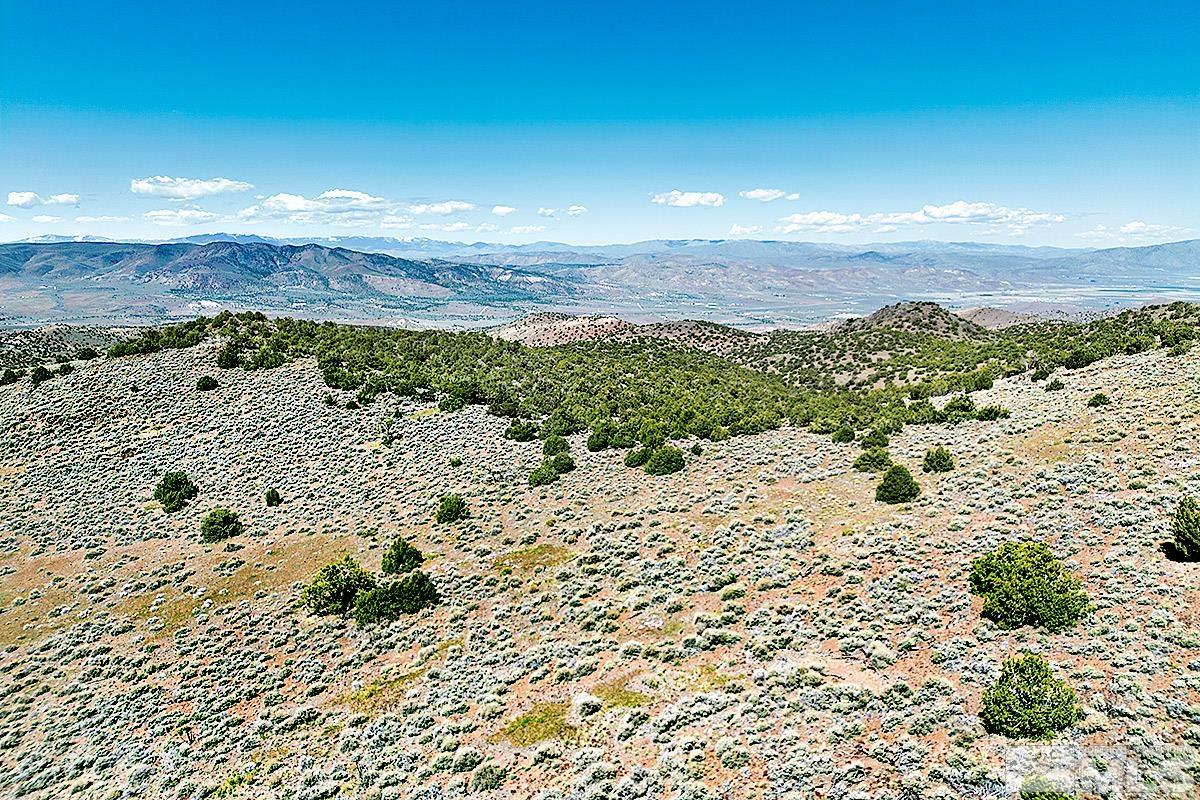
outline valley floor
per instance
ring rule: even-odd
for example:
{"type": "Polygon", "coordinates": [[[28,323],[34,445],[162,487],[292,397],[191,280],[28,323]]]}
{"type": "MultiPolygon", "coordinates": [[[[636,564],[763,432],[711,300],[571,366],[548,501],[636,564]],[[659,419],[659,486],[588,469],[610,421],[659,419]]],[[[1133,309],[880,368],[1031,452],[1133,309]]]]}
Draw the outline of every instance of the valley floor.
{"type": "Polygon", "coordinates": [[[1012,409],[1006,421],[911,427],[892,439],[891,457],[913,469],[924,493],[911,505],[887,506],[873,501],[876,478],[851,469],[858,448],[791,428],[705,446],[682,472],[656,479],[623,466],[620,452],[588,453],[579,436],[571,441],[578,468],[547,488],[528,488],[526,476],[541,460],[539,444],[503,440],[505,422],[474,406],[454,415],[405,404],[397,441],[381,444],[382,423],[397,407],[389,397],[358,411],[323,404],[326,389],[312,360],[268,371],[214,370],[211,346],[87,363],[34,389],[27,381],[0,390],[0,795],[10,797],[439,798],[474,793],[517,798],[999,798],[1044,769],[1029,760],[1041,756],[1118,797],[1188,797],[1200,763],[1200,566],[1169,561],[1158,551],[1179,494],[1200,489],[1200,352],[1173,358],[1164,350],[1111,359],[1065,375],[1066,389],[1051,393],[1024,377],[999,381],[976,400],[1012,409]],[[1014,537],[1046,540],[1080,577],[1098,610],[1074,631],[997,631],[966,586],[970,560],[1014,537]],[[443,600],[437,608],[377,629],[309,615],[298,603],[300,589],[320,566],[347,553],[377,572],[384,546],[398,533],[420,547],[443,600]],[[1042,653],[1078,690],[1087,719],[1046,750],[985,733],[979,721],[980,696],[1006,657],[1024,648],[1042,653]],[[201,492],[183,511],[168,515],[149,497],[160,474],[185,469],[201,492]],[[216,505],[237,510],[248,529],[228,546],[199,543],[199,519],[216,505]],[[451,526],[432,522],[438,498],[449,491],[465,495],[472,515],[451,526]],[[959,469],[938,477],[920,473],[920,455],[940,443],[955,453],[959,469]],[[213,392],[195,392],[196,378],[212,372],[223,384],[213,392]],[[285,503],[268,509],[261,498],[275,486],[285,503]],[[1087,407],[1096,391],[1109,393],[1111,406],[1087,407]]]}

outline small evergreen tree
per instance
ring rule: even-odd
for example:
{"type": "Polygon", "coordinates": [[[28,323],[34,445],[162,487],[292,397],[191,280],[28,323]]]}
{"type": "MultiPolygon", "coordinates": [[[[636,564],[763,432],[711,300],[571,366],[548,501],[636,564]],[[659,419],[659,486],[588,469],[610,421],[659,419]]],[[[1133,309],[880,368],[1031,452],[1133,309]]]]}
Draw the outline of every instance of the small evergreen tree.
{"type": "Polygon", "coordinates": [[[988,731],[1012,738],[1044,740],[1075,725],[1083,716],[1082,708],[1073,689],[1063,680],[1055,678],[1049,664],[1040,655],[1024,653],[1004,661],[999,680],[984,692],[981,714],[982,722],[988,731]]]}
{"type": "Polygon", "coordinates": [[[1064,389],[1065,385],[1062,380],[1058,378],[1055,378],[1048,382],[1044,388],[1046,392],[1056,391],[1064,389]]]}
{"type": "Polygon", "coordinates": [[[860,445],[864,450],[876,448],[886,448],[889,443],[889,438],[886,432],[878,428],[874,428],[868,433],[863,435],[859,441],[860,445]]]}
{"type": "Polygon", "coordinates": [[[383,557],[381,569],[384,574],[400,574],[408,572],[420,566],[424,560],[423,554],[402,537],[397,536],[392,542],[383,557]]]}
{"type": "Polygon", "coordinates": [[[1097,407],[1110,404],[1110,398],[1105,393],[1097,392],[1089,398],[1087,405],[1090,407],[1097,407]]]}
{"type": "Polygon", "coordinates": [[[832,437],[833,443],[843,444],[853,442],[855,437],[855,432],[853,428],[848,425],[843,425],[834,430],[832,437]]]}
{"type": "Polygon", "coordinates": [[[634,468],[644,466],[649,459],[652,451],[649,447],[641,447],[629,451],[624,458],[624,464],[628,467],[634,468]]]}
{"type": "Polygon", "coordinates": [[[37,386],[53,377],[53,373],[45,367],[41,365],[37,365],[30,374],[31,386],[37,386]]]}
{"type": "Polygon", "coordinates": [[[16,383],[23,376],[23,372],[16,371],[10,368],[6,368],[0,378],[0,386],[8,385],[16,383]]]}
{"type": "Polygon", "coordinates": [[[465,501],[459,494],[448,494],[441,498],[436,514],[436,522],[444,524],[456,522],[466,517],[469,510],[465,501]]]}
{"type": "Polygon", "coordinates": [[[1180,561],[1194,562],[1200,560],[1200,506],[1191,496],[1184,496],[1179,500],[1173,515],[1171,525],[1172,540],[1166,543],[1164,547],[1170,557],[1180,561]]]}
{"type": "Polygon", "coordinates": [[[881,447],[864,450],[856,459],[853,465],[856,471],[872,473],[882,472],[888,469],[892,464],[888,451],[881,447]]]}
{"type": "Polygon", "coordinates": [[[225,540],[244,533],[244,526],[239,519],[236,513],[226,508],[216,508],[209,512],[202,521],[201,528],[201,541],[205,543],[213,543],[225,540]]]}
{"type": "Polygon", "coordinates": [[[526,442],[531,441],[537,436],[538,428],[534,423],[528,421],[514,420],[507,428],[504,433],[505,438],[519,442],[526,442]]]}
{"type": "Polygon", "coordinates": [[[362,626],[383,622],[395,621],[403,615],[416,613],[423,609],[436,604],[440,600],[436,588],[430,578],[419,570],[411,573],[400,579],[387,582],[361,592],[357,595],[354,605],[354,615],[356,623],[362,626]]]}
{"type": "Polygon", "coordinates": [[[682,451],[675,447],[668,445],[664,445],[653,449],[644,465],[645,472],[652,475],[664,475],[677,472],[683,469],[685,463],[682,451]]]}
{"type": "Polygon", "coordinates": [[[153,493],[153,498],[159,502],[166,513],[173,513],[183,508],[187,502],[198,494],[198,489],[185,472],[181,471],[166,472],[156,486],[153,493]]]}
{"type": "Polygon", "coordinates": [[[568,452],[569,448],[569,443],[563,436],[555,434],[546,438],[543,443],[543,455],[550,456],[568,452]]]}
{"type": "Polygon", "coordinates": [[[549,461],[550,466],[560,475],[565,474],[574,470],[576,466],[571,456],[565,452],[561,452],[554,455],[549,461]]]}
{"type": "Polygon", "coordinates": [[[275,507],[280,505],[282,501],[281,494],[273,487],[268,489],[265,495],[265,502],[268,507],[275,507]]]}
{"type": "Polygon", "coordinates": [[[218,388],[218,382],[211,376],[206,375],[201,377],[197,380],[196,387],[198,391],[209,391],[218,388]]]}
{"type": "Polygon", "coordinates": [[[1078,578],[1071,574],[1043,542],[1005,542],[994,552],[977,558],[972,564],[970,583],[972,591],[984,597],[983,615],[1005,629],[1013,629],[1024,625],[1041,626],[1052,632],[1068,629],[1090,610],[1089,602],[1078,578]]]}
{"type": "Polygon", "coordinates": [[[952,471],[955,467],[954,460],[949,451],[943,446],[928,450],[925,455],[923,461],[923,471],[927,473],[936,472],[947,472],[952,471]]]}
{"type": "Polygon", "coordinates": [[[377,586],[374,577],[364,570],[349,556],[345,556],[342,560],[328,564],[321,568],[301,594],[301,602],[313,613],[319,615],[339,614],[346,615],[354,608],[355,600],[360,592],[369,590],[377,586]]]}
{"type": "Polygon", "coordinates": [[[903,465],[893,465],[888,469],[876,490],[875,499],[880,502],[891,504],[905,503],[915,499],[919,496],[921,490],[909,471],[903,465]]]}
{"type": "Polygon", "coordinates": [[[529,476],[529,485],[533,487],[538,487],[547,485],[554,482],[558,479],[559,475],[550,462],[548,461],[543,463],[532,471],[529,476]]]}

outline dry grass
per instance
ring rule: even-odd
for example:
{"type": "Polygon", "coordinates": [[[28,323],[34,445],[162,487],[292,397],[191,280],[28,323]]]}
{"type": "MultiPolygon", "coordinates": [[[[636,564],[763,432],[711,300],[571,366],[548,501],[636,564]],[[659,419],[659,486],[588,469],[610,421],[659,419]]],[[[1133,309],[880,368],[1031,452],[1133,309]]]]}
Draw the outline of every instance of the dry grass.
{"type": "Polygon", "coordinates": [[[530,572],[539,567],[548,568],[564,563],[573,557],[573,553],[565,547],[548,544],[542,544],[509,553],[495,559],[493,565],[495,569],[502,572],[518,570],[526,572],[530,572]]]}
{"type": "Polygon", "coordinates": [[[518,747],[526,747],[550,739],[573,741],[578,737],[578,730],[566,721],[570,706],[565,703],[544,703],[537,705],[527,713],[510,721],[494,738],[505,740],[518,747]]]}

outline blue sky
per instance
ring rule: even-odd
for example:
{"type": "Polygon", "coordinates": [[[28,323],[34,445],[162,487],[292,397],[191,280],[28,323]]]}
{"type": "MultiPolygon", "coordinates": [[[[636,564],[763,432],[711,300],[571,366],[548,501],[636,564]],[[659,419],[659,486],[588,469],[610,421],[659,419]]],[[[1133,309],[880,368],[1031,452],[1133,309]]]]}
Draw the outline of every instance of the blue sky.
{"type": "Polygon", "coordinates": [[[843,242],[932,239],[1085,246],[1146,243],[1200,237],[1200,4],[1190,3],[855,3],[552,3],[73,3],[0,1],[0,240],[54,233],[159,238],[220,230],[278,235],[381,235],[517,242],[543,239],[588,243],[660,238],[741,236],[843,242]]]}

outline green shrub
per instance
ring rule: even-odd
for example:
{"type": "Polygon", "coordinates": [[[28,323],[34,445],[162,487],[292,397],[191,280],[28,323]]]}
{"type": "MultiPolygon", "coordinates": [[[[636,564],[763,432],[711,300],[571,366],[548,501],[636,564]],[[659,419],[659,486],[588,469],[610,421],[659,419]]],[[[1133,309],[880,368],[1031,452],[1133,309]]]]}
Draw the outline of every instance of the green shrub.
{"type": "Polygon", "coordinates": [[[972,591],[984,597],[983,615],[1004,629],[1040,625],[1050,631],[1059,631],[1072,627],[1090,608],[1086,593],[1081,590],[1079,579],[1071,574],[1043,542],[1005,542],[994,552],[977,558],[972,564],[970,583],[972,591]]]}
{"type": "Polygon", "coordinates": [[[624,458],[624,462],[625,466],[633,468],[644,466],[649,459],[652,452],[651,448],[644,447],[632,449],[628,452],[624,458]]]}
{"type": "Polygon", "coordinates": [[[231,538],[244,533],[244,526],[239,519],[236,513],[226,508],[215,508],[206,515],[201,524],[201,541],[205,543],[213,543],[231,538]]]}
{"type": "Polygon", "coordinates": [[[463,458],[456,456],[450,459],[448,463],[452,468],[456,468],[461,467],[463,463],[463,458]]]}
{"type": "Polygon", "coordinates": [[[79,360],[93,360],[99,357],[98,351],[91,347],[83,347],[75,353],[75,358],[79,360]]]}
{"type": "Polygon", "coordinates": [[[644,465],[645,472],[652,475],[664,475],[680,471],[684,466],[684,457],[682,451],[673,446],[666,445],[653,449],[644,465]]]}
{"type": "Polygon", "coordinates": [[[529,486],[536,487],[547,485],[554,482],[558,479],[559,475],[550,462],[548,461],[542,464],[531,472],[529,476],[529,486]]]}
{"type": "Polygon", "coordinates": [[[459,494],[449,494],[441,497],[436,514],[436,521],[443,524],[455,522],[467,517],[468,509],[465,501],[459,494]]]}
{"type": "Polygon", "coordinates": [[[225,344],[218,353],[216,361],[216,365],[221,369],[229,369],[238,367],[240,364],[240,349],[235,342],[231,341],[225,344]]]}
{"type": "Polygon", "coordinates": [[[691,446],[690,451],[694,456],[700,456],[703,452],[703,446],[698,442],[696,442],[691,446]]]}
{"type": "Polygon", "coordinates": [[[955,467],[955,462],[949,451],[943,446],[928,450],[924,456],[922,468],[924,472],[928,473],[933,472],[947,472],[952,471],[955,467]]]}
{"type": "Polygon", "coordinates": [[[859,441],[860,445],[863,449],[882,448],[886,448],[889,443],[889,438],[886,432],[878,428],[874,428],[868,433],[863,435],[859,441]]]}
{"type": "Polygon", "coordinates": [[[52,372],[42,365],[37,365],[32,371],[30,375],[31,385],[36,386],[50,379],[54,376],[52,372]]]}
{"type": "Polygon", "coordinates": [[[610,446],[612,436],[610,430],[606,427],[599,427],[591,432],[588,437],[586,443],[587,449],[591,452],[598,452],[603,450],[610,446]]]}
{"type": "Polygon", "coordinates": [[[1007,418],[1011,416],[1011,412],[997,405],[988,405],[978,409],[975,413],[975,419],[983,421],[992,421],[1007,418]]]}
{"type": "Polygon", "coordinates": [[[282,501],[281,494],[273,487],[268,489],[265,495],[265,502],[268,507],[275,507],[280,505],[282,501]]]}
{"type": "Polygon", "coordinates": [[[875,499],[880,502],[891,504],[904,503],[916,499],[920,493],[920,488],[907,468],[901,465],[893,465],[888,469],[876,490],[875,499]]]}
{"type": "Polygon", "coordinates": [[[853,465],[857,471],[871,473],[883,472],[893,464],[887,449],[880,447],[866,449],[857,457],[853,465]]]}
{"type": "Polygon", "coordinates": [[[310,583],[301,593],[301,601],[313,614],[322,615],[336,614],[347,615],[354,607],[358,593],[372,589],[377,585],[374,577],[360,567],[353,558],[347,556],[340,561],[327,564],[318,571],[310,583]]]}
{"type": "Polygon", "coordinates": [[[198,494],[198,488],[183,471],[174,471],[165,473],[156,486],[153,493],[153,498],[158,501],[166,513],[172,513],[183,508],[189,500],[198,494]]]}
{"type": "Polygon", "coordinates": [[[962,394],[954,397],[946,403],[943,409],[946,413],[951,414],[957,413],[962,414],[969,414],[975,411],[975,404],[973,399],[966,394],[962,394]]]}
{"type": "Polygon", "coordinates": [[[522,442],[532,441],[537,436],[538,428],[534,423],[528,421],[514,420],[504,432],[504,437],[513,441],[522,442]]]}
{"type": "Polygon", "coordinates": [[[361,626],[384,622],[392,622],[407,614],[413,614],[438,602],[439,598],[434,584],[426,574],[420,571],[414,571],[402,578],[378,585],[358,593],[354,603],[354,619],[361,626]]]}
{"type": "Polygon", "coordinates": [[[383,555],[381,569],[383,573],[392,575],[406,573],[420,566],[424,560],[423,554],[402,537],[397,536],[391,543],[388,549],[383,555]]]}
{"type": "Polygon", "coordinates": [[[543,455],[548,456],[553,456],[560,453],[565,453],[569,451],[569,443],[563,436],[555,434],[545,439],[543,443],[543,455]]]}
{"type": "Polygon", "coordinates": [[[1056,788],[1054,784],[1044,778],[1037,778],[1026,781],[1021,787],[1018,800],[1075,800],[1074,796],[1056,788]]]}
{"type": "Polygon", "coordinates": [[[550,465],[558,474],[562,475],[574,470],[576,466],[571,456],[565,452],[559,452],[552,457],[549,461],[550,465]]]}
{"type": "Polygon", "coordinates": [[[1044,390],[1048,392],[1061,390],[1065,388],[1065,385],[1061,379],[1055,378],[1046,384],[1044,390]]]}
{"type": "Polygon", "coordinates": [[[1068,729],[1082,719],[1083,713],[1075,692],[1065,681],[1054,677],[1049,664],[1040,656],[1028,652],[1008,659],[1004,662],[999,679],[983,693],[981,718],[986,730],[1012,738],[1041,740],[1050,738],[1056,733],[1068,729]]]}
{"type": "Polygon", "coordinates": [[[832,432],[832,442],[840,444],[853,442],[855,437],[855,432],[853,428],[848,425],[842,425],[832,432]]]}
{"type": "Polygon", "coordinates": [[[1110,398],[1105,393],[1097,392],[1089,398],[1087,405],[1090,407],[1097,407],[1110,404],[1110,398]]]}
{"type": "Polygon", "coordinates": [[[495,765],[489,764],[481,767],[473,774],[471,782],[472,791],[478,792],[495,790],[501,786],[507,777],[507,770],[495,765]]]}
{"type": "Polygon", "coordinates": [[[17,371],[10,368],[6,368],[0,378],[0,386],[8,385],[16,383],[20,378],[24,376],[24,371],[17,371]]]}
{"type": "Polygon", "coordinates": [[[206,375],[201,377],[197,380],[196,387],[197,391],[209,391],[218,388],[218,382],[211,376],[206,375]]]}
{"type": "Polygon", "coordinates": [[[1191,496],[1185,496],[1179,500],[1173,515],[1171,525],[1172,540],[1166,543],[1164,547],[1170,557],[1176,560],[1191,562],[1200,561],[1200,506],[1191,496]]]}

